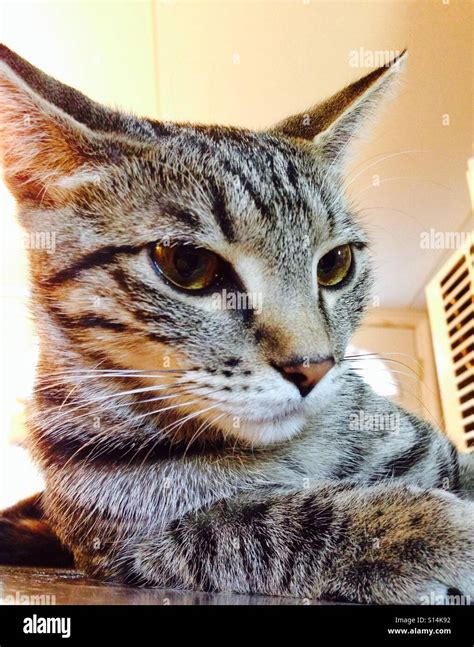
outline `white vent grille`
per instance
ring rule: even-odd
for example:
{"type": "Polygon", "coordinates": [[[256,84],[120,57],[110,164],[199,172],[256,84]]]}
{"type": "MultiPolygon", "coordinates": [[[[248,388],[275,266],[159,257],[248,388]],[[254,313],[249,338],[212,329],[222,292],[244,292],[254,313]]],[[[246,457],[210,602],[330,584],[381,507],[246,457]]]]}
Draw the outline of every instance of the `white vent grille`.
{"type": "Polygon", "coordinates": [[[471,236],[464,246],[455,252],[441,270],[427,286],[426,293],[440,390],[446,429],[448,435],[460,451],[474,451],[474,236],[471,236]]]}

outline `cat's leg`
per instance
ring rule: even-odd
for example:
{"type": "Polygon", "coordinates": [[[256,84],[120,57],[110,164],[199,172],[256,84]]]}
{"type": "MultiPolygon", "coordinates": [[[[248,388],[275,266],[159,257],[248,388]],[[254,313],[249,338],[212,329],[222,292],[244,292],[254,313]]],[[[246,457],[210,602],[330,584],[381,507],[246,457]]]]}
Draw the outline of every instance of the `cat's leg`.
{"type": "Polygon", "coordinates": [[[128,582],[166,587],[338,599],[369,603],[419,603],[454,589],[474,597],[474,504],[440,490],[424,491],[410,487],[391,487],[379,485],[366,489],[331,486],[303,492],[274,494],[264,498],[238,498],[222,501],[205,510],[189,515],[175,522],[162,534],[139,541],[134,540],[111,567],[116,568],[119,562],[124,568],[123,576],[128,582]]]}
{"type": "Polygon", "coordinates": [[[72,567],[74,563],[71,553],[63,546],[51,528],[45,517],[42,505],[42,494],[37,494],[5,510],[0,513],[0,565],[72,567]]]}

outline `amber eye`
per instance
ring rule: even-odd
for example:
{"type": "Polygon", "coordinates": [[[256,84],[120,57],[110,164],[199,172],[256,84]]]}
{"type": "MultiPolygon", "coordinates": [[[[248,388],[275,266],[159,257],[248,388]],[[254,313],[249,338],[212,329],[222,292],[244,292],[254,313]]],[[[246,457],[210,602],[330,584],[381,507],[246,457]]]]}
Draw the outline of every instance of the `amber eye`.
{"type": "Polygon", "coordinates": [[[220,259],[217,255],[205,249],[186,245],[174,245],[168,246],[157,244],[152,249],[153,261],[161,273],[169,282],[182,289],[192,291],[202,290],[211,286],[218,278],[220,259]]]}
{"type": "Polygon", "coordinates": [[[317,273],[318,283],[325,287],[329,287],[334,286],[341,282],[348,274],[352,265],[352,253],[350,245],[346,244],[335,248],[321,258],[318,264],[317,273]]]}

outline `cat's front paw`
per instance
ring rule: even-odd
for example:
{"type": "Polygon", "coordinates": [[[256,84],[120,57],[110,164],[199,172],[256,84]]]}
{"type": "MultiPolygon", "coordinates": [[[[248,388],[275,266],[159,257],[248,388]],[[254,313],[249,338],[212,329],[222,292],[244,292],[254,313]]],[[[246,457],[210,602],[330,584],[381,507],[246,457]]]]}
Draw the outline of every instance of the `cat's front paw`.
{"type": "Polygon", "coordinates": [[[384,495],[376,491],[370,497],[370,507],[357,511],[357,501],[352,502],[351,521],[352,545],[346,555],[347,561],[341,568],[344,587],[339,587],[339,593],[345,591],[345,596],[358,602],[384,604],[438,604],[449,603],[468,604],[474,600],[474,503],[440,490],[428,492],[409,488],[399,489],[384,495]]]}
{"type": "Polygon", "coordinates": [[[454,495],[441,491],[432,492],[424,505],[419,503],[419,510],[405,527],[406,535],[398,544],[400,551],[399,577],[395,576],[386,590],[378,593],[385,603],[438,604],[469,604],[474,601],[474,503],[460,499],[454,495]]]}

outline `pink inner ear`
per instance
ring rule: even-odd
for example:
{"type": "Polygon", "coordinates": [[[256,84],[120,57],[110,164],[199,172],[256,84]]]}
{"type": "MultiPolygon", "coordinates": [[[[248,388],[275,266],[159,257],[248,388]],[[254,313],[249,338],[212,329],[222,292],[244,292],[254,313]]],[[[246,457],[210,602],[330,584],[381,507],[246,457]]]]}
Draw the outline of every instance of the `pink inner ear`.
{"type": "Polygon", "coordinates": [[[84,162],[77,143],[80,138],[80,133],[75,134],[65,123],[61,123],[61,116],[49,112],[42,105],[42,100],[36,102],[34,97],[22,87],[22,81],[17,83],[4,72],[0,71],[0,145],[1,159],[6,183],[18,201],[29,199],[59,199],[58,191],[64,197],[64,189],[55,188],[55,180],[66,174],[75,172],[84,162]]]}

